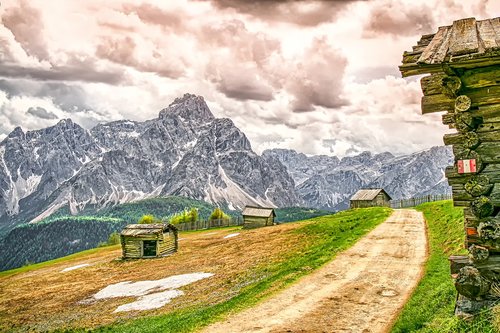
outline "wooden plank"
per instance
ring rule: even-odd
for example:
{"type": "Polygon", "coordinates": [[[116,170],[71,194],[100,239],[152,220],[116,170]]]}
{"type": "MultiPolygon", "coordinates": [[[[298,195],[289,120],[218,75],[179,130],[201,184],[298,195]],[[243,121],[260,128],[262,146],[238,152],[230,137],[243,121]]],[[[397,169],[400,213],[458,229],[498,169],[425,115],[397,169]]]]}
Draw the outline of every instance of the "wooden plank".
{"type": "Polygon", "coordinates": [[[447,111],[452,112],[454,111],[455,103],[454,99],[452,99],[443,94],[435,94],[437,95],[423,96],[421,102],[421,106],[422,114],[426,114],[430,113],[447,111]]]}
{"type": "Polygon", "coordinates": [[[484,106],[487,105],[500,104],[500,85],[495,85],[488,87],[484,87],[477,89],[464,89],[464,94],[471,98],[473,108],[474,107],[484,106]]]}
{"type": "Polygon", "coordinates": [[[496,66],[489,66],[487,67],[477,68],[463,71],[464,72],[460,77],[464,87],[469,89],[473,89],[485,87],[492,86],[500,84],[500,69],[496,66]]]}
{"type": "Polygon", "coordinates": [[[451,31],[449,50],[450,54],[455,56],[460,55],[471,53],[477,53],[479,50],[479,45],[477,35],[476,24],[476,20],[473,18],[468,18],[454,21],[451,29],[451,31]]]}
{"type": "Polygon", "coordinates": [[[479,155],[484,163],[500,163],[500,146],[498,142],[483,142],[477,147],[476,151],[479,155]]]}
{"type": "Polygon", "coordinates": [[[494,49],[499,46],[496,41],[496,37],[497,37],[496,33],[490,20],[484,20],[480,21],[477,21],[478,37],[479,35],[480,42],[486,51],[488,51],[494,49]]]}
{"type": "MultiPolygon", "coordinates": [[[[497,141],[500,141],[500,122],[487,122],[480,124],[477,129],[478,134],[479,133],[490,132],[497,132],[497,141]]],[[[500,150],[500,146],[499,144],[499,148],[500,150]]]]}
{"type": "Polygon", "coordinates": [[[424,50],[417,63],[425,63],[429,64],[442,62],[444,58],[441,53],[439,59],[436,55],[441,46],[446,42],[445,46],[447,50],[448,33],[449,29],[448,25],[443,27],[439,27],[438,31],[435,35],[432,40],[429,44],[424,50]]]}
{"type": "Polygon", "coordinates": [[[448,54],[450,42],[451,32],[452,30],[453,29],[449,28],[446,34],[442,43],[441,44],[433,57],[432,62],[434,64],[440,64],[445,61],[446,58],[448,54]]]}
{"type": "Polygon", "coordinates": [[[496,37],[496,42],[497,46],[500,46],[500,17],[495,17],[497,18],[490,19],[490,22],[494,31],[495,31],[496,37]]]}
{"type": "Polygon", "coordinates": [[[442,94],[443,79],[446,75],[443,73],[437,73],[427,76],[421,78],[420,82],[422,91],[425,97],[426,96],[440,94],[442,94]]]}

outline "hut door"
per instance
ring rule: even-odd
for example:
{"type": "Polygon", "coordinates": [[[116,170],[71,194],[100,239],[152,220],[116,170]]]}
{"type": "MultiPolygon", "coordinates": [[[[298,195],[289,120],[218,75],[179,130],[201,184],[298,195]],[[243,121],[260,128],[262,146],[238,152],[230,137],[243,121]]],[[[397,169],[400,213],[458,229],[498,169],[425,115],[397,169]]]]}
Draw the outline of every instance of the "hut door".
{"type": "Polygon", "coordinates": [[[157,241],[151,240],[144,240],[143,243],[143,256],[148,257],[155,257],[157,254],[157,241]]]}

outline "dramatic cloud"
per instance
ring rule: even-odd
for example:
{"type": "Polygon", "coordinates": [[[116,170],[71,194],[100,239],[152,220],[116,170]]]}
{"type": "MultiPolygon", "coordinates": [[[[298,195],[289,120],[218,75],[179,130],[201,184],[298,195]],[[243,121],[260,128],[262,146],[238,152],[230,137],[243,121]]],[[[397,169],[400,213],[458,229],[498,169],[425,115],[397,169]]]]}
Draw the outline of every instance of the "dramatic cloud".
{"type": "Polygon", "coordinates": [[[182,13],[169,12],[162,9],[156,6],[150,4],[144,3],[140,5],[125,4],[123,7],[123,12],[127,14],[133,13],[137,15],[141,21],[158,25],[167,28],[174,30],[179,30],[183,25],[183,15],[179,15],[182,13]]]}
{"type": "Polygon", "coordinates": [[[45,109],[41,107],[31,107],[27,110],[27,114],[28,113],[35,116],[39,118],[46,119],[56,119],[58,118],[54,113],[50,112],[45,109]]]}
{"type": "Polygon", "coordinates": [[[152,72],[164,77],[173,78],[179,78],[184,72],[182,64],[176,59],[165,57],[161,50],[156,49],[155,45],[144,43],[139,49],[136,43],[131,37],[119,38],[121,39],[108,38],[104,38],[97,47],[96,54],[97,57],[107,59],[116,63],[132,67],[139,71],[146,72],[152,72]],[[147,56],[137,59],[135,54],[140,48],[147,56]]]}
{"type": "Polygon", "coordinates": [[[157,116],[160,110],[187,92],[203,96],[216,117],[230,117],[246,134],[257,152],[273,147],[292,148],[302,152],[344,155],[362,151],[408,153],[442,143],[441,136],[448,129],[440,123],[439,115],[421,116],[419,102],[422,93],[416,79],[402,80],[398,71],[402,53],[416,43],[422,34],[435,32],[438,26],[452,24],[453,20],[473,16],[481,19],[496,16],[500,10],[500,2],[491,0],[429,0],[424,3],[411,0],[350,1],[301,1],[185,0],[166,2],[158,0],[124,1],[2,0],[0,10],[0,140],[17,126],[30,130],[51,125],[67,117],[87,128],[100,122],[124,119],[143,121],[157,116]]]}
{"type": "Polygon", "coordinates": [[[15,38],[29,54],[37,57],[41,59],[47,59],[49,56],[48,52],[46,48],[45,37],[43,32],[44,26],[40,12],[34,8],[30,6],[26,0],[21,0],[19,3],[19,7],[11,7],[7,8],[1,18],[2,24],[12,32],[15,38]]]}
{"type": "Polygon", "coordinates": [[[404,5],[400,0],[388,0],[384,1],[380,1],[376,7],[371,11],[370,17],[365,27],[365,31],[364,35],[367,37],[373,37],[384,33],[399,36],[420,34],[433,32],[435,28],[435,22],[432,14],[433,8],[424,4],[409,7],[404,5]]]}
{"type": "Polygon", "coordinates": [[[236,11],[256,17],[263,20],[293,23],[304,26],[316,26],[321,23],[333,21],[342,11],[346,7],[351,3],[356,2],[356,0],[334,0],[312,1],[280,0],[254,1],[238,0],[211,0],[210,2],[219,8],[226,9],[232,9],[236,11]]]}

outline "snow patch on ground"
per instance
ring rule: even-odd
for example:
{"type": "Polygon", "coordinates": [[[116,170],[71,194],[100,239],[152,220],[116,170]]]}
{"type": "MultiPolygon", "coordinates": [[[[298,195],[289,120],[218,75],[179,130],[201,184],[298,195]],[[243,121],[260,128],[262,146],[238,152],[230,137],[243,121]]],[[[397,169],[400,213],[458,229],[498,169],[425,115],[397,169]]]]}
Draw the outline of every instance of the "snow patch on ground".
{"type": "Polygon", "coordinates": [[[61,272],[66,272],[74,270],[85,267],[91,265],[89,264],[79,264],[81,265],[71,266],[73,267],[68,267],[62,270],[61,272]]]}
{"type": "Polygon", "coordinates": [[[235,237],[239,235],[241,233],[234,233],[224,236],[224,239],[235,237]]]}
{"type": "Polygon", "coordinates": [[[183,295],[184,293],[179,290],[168,290],[161,292],[152,294],[140,297],[137,301],[119,306],[114,312],[131,311],[137,310],[135,311],[149,310],[159,308],[169,303],[172,299],[183,295]]]}
{"type": "Polygon", "coordinates": [[[192,273],[168,277],[163,279],[132,282],[128,281],[116,283],[108,286],[96,293],[93,297],[96,300],[119,297],[140,297],[136,301],[119,306],[114,312],[138,310],[139,311],[153,309],[161,307],[168,303],[174,298],[183,295],[182,291],[176,289],[209,277],[214,275],[211,273],[192,273]]]}

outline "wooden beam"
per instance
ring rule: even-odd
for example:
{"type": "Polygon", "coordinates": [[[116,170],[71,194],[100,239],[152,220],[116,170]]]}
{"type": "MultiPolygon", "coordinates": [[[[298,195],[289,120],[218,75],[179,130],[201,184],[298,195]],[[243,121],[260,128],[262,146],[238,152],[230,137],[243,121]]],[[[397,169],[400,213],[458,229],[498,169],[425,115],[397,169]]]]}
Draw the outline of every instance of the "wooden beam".
{"type": "Polygon", "coordinates": [[[472,53],[477,53],[479,50],[479,46],[476,27],[476,20],[473,18],[468,18],[454,21],[451,29],[451,35],[449,39],[449,52],[454,56],[472,53]]]}

